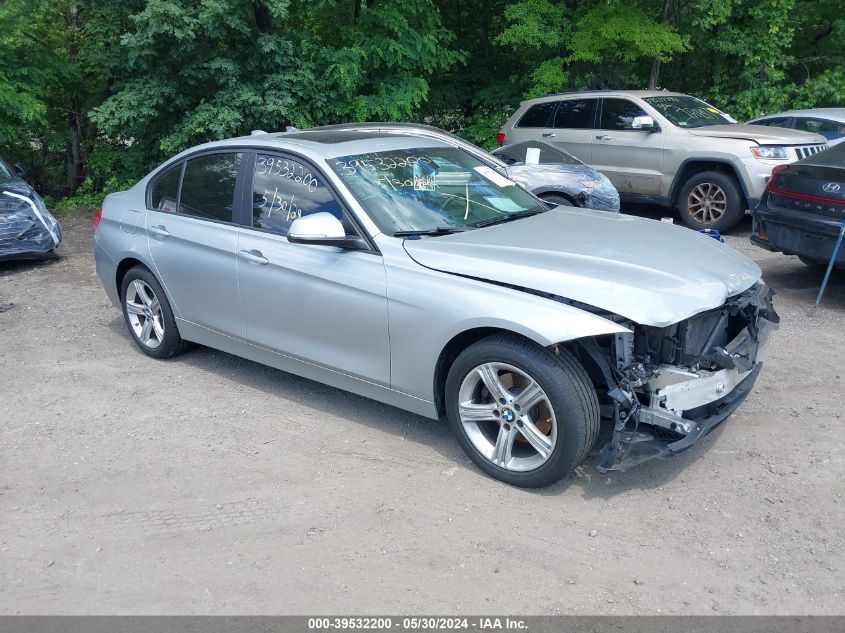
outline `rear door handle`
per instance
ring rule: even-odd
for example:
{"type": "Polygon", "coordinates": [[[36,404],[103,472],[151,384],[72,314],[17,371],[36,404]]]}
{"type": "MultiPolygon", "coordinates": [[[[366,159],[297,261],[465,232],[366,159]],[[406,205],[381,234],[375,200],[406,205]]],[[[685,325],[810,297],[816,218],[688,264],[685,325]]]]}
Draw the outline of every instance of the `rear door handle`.
{"type": "Polygon", "coordinates": [[[261,265],[265,265],[269,263],[269,260],[263,256],[261,252],[257,250],[240,250],[239,253],[240,257],[251,263],[261,265]]]}
{"type": "Polygon", "coordinates": [[[148,230],[150,234],[154,235],[159,237],[166,238],[170,236],[170,234],[162,224],[158,226],[150,226],[148,230]]]}
{"type": "Polygon", "coordinates": [[[546,132],[547,133],[542,133],[541,136],[545,138],[554,137],[556,136],[556,133],[546,132]]]}
{"type": "Polygon", "coordinates": [[[611,137],[607,135],[596,135],[596,137],[594,137],[598,140],[602,140],[607,141],[611,140],[611,137]]]}

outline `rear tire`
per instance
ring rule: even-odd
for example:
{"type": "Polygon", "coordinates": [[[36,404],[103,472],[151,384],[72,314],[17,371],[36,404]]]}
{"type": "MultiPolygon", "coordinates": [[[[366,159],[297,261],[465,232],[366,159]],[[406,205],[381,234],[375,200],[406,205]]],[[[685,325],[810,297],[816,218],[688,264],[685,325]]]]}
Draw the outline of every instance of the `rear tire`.
{"type": "Polygon", "coordinates": [[[445,398],[450,427],[467,455],[487,474],[508,484],[524,487],[542,487],[558,481],[583,461],[595,443],[599,428],[599,407],[596,392],[585,370],[569,352],[561,348],[559,354],[515,335],[503,334],[485,338],[464,350],[452,364],[446,381],[445,398]]]}
{"type": "Polygon", "coordinates": [[[120,294],[125,323],[134,341],[141,351],[147,355],[159,359],[166,359],[183,352],[191,347],[191,343],[181,339],[173,314],[163,289],[153,274],[144,266],[135,266],[127,272],[122,281],[120,294]]]}
{"type": "Polygon", "coordinates": [[[722,232],[726,232],[738,225],[744,216],[746,205],[738,183],[732,176],[716,171],[705,171],[693,175],[686,181],[681,190],[678,201],[678,208],[681,218],[685,225],[696,230],[705,229],[714,229],[722,232]]]}

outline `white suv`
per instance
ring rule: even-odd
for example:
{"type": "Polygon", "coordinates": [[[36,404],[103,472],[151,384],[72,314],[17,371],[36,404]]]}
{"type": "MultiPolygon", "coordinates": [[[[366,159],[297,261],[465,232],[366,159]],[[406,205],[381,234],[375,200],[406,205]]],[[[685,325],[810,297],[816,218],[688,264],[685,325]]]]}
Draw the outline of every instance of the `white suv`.
{"type": "Polygon", "coordinates": [[[653,203],[677,208],[685,225],[698,229],[729,230],[741,221],[745,210],[756,205],[775,166],[803,158],[826,148],[826,139],[820,135],[802,131],[760,126],[742,125],[716,108],[694,97],[665,91],[601,91],[565,93],[524,101],[498,134],[498,144],[532,140],[542,140],[562,148],[607,176],[619,192],[623,201],[653,203]]]}

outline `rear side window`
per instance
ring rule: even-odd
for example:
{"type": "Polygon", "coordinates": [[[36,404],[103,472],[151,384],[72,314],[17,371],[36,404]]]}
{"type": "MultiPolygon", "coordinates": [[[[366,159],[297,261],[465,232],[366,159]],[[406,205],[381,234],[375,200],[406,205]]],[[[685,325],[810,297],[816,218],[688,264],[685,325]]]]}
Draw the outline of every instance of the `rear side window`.
{"type": "Polygon", "coordinates": [[[167,213],[175,213],[177,205],[179,183],[182,171],[183,163],[179,163],[160,175],[154,182],[151,190],[150,199],[150,208],[167,213]]]}
{"type": "Polygon", "coordinates": [[[559,102],[555,115],[553,127],[557,128],[580,129],[590,129],[594,127],[594,119],[597,99],[581,99],[579,100],[568,100],[559,102]]]}
{"type": "Polygon", "coordinates": [[[641,116],[648,116],[644,110],[634,102],[624,99],[604,99],[602,104],[601,123],[601,129],[610,130],[625,130],[632,129],[633,118],[641,116]]]}
{"type": "Polygon", "coordinates": [[[528,109],[528,110],[520,119],[515,127],[536,127],[543,128],[548,127],[551,115],[555,107],[555,102],[548,102],[544,103],[536,104],[528,109]]]}
{"type": "Polygon", "coordinates": [[[759,121],[753,123],[753,125],[760,125],[774,127],[785,127],[789,119],[787,118],[776,118],[772,119],[768,119],[759,121]]]}
{"type": "Polygon", "coordinates": [[[328,212],[343,222],[349,235],[353,233],[351,226],[345,219],[342,208],[326,185],[322,176],[305,163],[288,158],[270,155],[258,154],[256,160],[253,180],[252,225],[256,228],[286,235],[292,222],[301,216],[320,212],[328,212]]]}
{"type": "Polygon", "coordinates": [[[206,155],[187,161],[183,178],[179,208],[179,213],[205,219],[227,222],[233,221],[235,187],[241,158],[241,153],[222,153],[206,155]]]}

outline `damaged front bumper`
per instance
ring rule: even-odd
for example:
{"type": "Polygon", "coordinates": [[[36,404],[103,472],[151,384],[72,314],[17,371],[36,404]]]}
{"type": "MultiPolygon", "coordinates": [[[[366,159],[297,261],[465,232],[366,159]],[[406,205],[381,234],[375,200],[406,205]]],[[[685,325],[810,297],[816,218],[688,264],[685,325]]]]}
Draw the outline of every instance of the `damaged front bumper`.
{"type": "MultiPolygon", "coordinates": [[[[749,394],[761,370],[771,332],[776,329],[779,319],[771,301],[773,293],[762,283],[728,302],[720,310],[695,318],[708,319],[713,328],[705,333],[707,342],[697,347],[695,361],[682,366],[663,363],[648,364],[652,357],[634,358],[628,371],[619,372],[620,379],[609,394],[613,402],[614,433],[611,440],[602,448],[599,469],[603,473],[613,470],[624,471],[650,459],[670,457],[689,448],[715,428],[735,411],[749,394]],[[738,320],[744,320],[745,324],[737,333],[738,320]],[[730,332],[734,337],[725,344],[730,332]]],[[[683,327],[672,332],[679,339],[676,352],[683,359],[686,333],[683,327]]]]}

